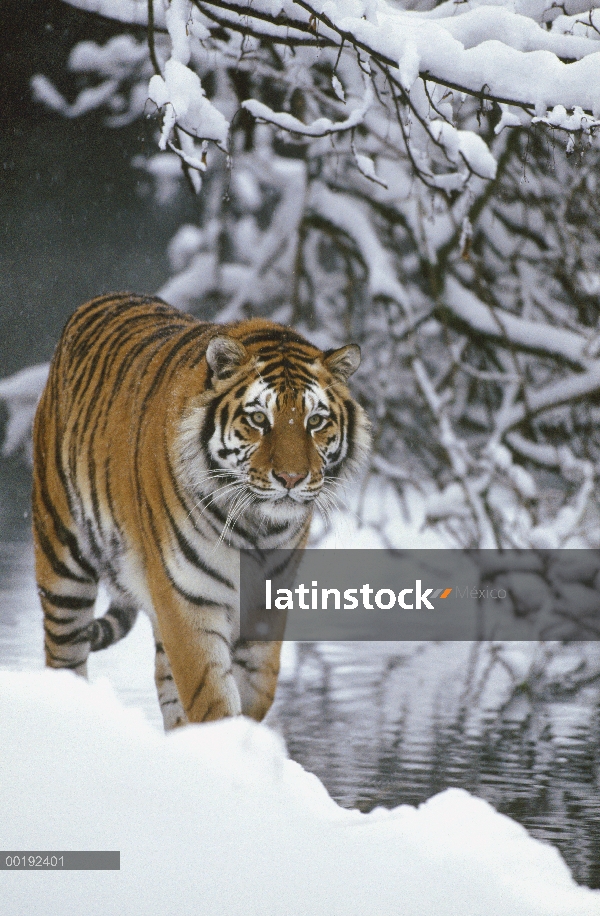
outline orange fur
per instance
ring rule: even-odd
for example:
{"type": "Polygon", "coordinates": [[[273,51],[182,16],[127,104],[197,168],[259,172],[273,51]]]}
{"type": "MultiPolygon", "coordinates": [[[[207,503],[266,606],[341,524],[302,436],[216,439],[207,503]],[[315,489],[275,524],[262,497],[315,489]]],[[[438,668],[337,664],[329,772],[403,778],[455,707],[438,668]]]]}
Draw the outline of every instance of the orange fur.
{"type": "Polygon", "coordinates": [[[156,682],[166,727],[244,713],[261,720],[271,704],[279,667],[279,643],[241,643],[239,639],[239,548],[304,547],[314,506],[327,493],[327,476],[343,477],[368,446],[368,424],[360,407],[350,398],[345,381],[358,364],[358,348],[350,346],[324,354],[291,330],[258,318],[224,326],[200,322],[157,300],[123,294],[94,299],[74,313],[61,337],[35,420],[33,514],[37,580],[45,616],[46,664],[85,674],[87,655],[125,636],[141,607],[150,615],[156,638],[156,682]],[[94,619],[94,603],[100,579],[110,592],[111,606],[102,619],[94,619]]]}

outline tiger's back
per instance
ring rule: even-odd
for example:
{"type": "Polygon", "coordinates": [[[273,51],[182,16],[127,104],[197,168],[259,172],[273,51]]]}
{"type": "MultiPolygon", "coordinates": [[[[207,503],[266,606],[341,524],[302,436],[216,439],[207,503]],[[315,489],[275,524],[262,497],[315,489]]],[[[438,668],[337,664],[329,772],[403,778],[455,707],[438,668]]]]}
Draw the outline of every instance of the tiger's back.
{"type": "Polygon", "coordinates": [[[357,348],[347,347],[325,355],[291,330],[260,319],[225,326],[203,323],[158,301],[124,294],[102,297],[80,308],[67,323],[56,352],[34,424],[34,478],[33,515],[37,581],[45,617],[46,662],[53,667],[68,667],[84,675],[89,652],[108,646],[129,632],[140,607],[150,615],[156,640],[156,684],[166,727],[243,713],[262,719],[272,702],[279,665],[279,644],[239,642],[239,548],[303,547],[307,537],[313,506],[327,495],[327,477],[341,477],[369,444],[365,415],[348,394],[344,381],[358,364],[357,348]],[[106,584],[112,603],[103,618],[93,618],[99,580],[106,584]]]}

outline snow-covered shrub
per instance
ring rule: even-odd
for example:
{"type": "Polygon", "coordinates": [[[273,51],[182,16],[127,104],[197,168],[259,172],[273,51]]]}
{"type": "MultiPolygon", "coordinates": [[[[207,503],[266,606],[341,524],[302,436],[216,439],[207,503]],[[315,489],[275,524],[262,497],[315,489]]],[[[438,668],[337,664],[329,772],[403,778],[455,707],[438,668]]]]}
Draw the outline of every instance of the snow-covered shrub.
{"type": "MultiPolygon", "coordinates": [[[[144,165],[157,181],[158,197],[168,197],[175,156],[202,203],[201,225],[176,236],[171,253],[175,274],[159,293],[174,304],[229,320],[257,313],[295,324],[319,344],[332,347],[353,337],[363,346],[363,365],[355,389],[375,422],[376,446],[369,474],[381,481],[370,492],[388,493],[391,486],[421,524],[438,528],[449,543],[473,546],[525,546],[596,545],[600,540],[595,481],[599,441],[595,430],[600,373],[597,173],[600,58],[595,2],[572,0],[559,8],[545,3],[445,2],[431,9],[426,1],[411,10],[389,0],[69,0],[73,5],[124,22],[124,34],[100,46],[89,40],[74,47],[69,66],[89,82],[71,105],[41,76],[34,78],[34,92],[41,101],[71,118],[94,108],[106,108],[108,125],[117,126],[145,114],[157,119],[158,153],[144,165]]],[[[348,497],[359,515],[365,507],[348,497]]]]}

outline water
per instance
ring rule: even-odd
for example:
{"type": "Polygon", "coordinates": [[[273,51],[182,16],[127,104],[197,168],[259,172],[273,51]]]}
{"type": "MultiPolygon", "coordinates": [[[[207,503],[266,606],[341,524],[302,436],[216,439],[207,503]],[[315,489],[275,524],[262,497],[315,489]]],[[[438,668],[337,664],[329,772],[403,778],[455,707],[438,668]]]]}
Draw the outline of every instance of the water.
{"type": "MultiPolygon", "coordinates": [[[[379,805],[417,804],[448,786],[462,787],[489,801],[496,809],[523,823],[532,835],[556,845],[580,882],[600,887],[600,704],[597,678],[565,701],[555,701],[551,690],[520,699],[521,688],[506,688],[499,671],[489,673],[489,682],[496,680],[494,703],[475,704],[468,686],[473,645],[353,644],[300,645],[288,662],[271,719],[282,731],[292,756],[317,774],[340,804],[368,811],[379,805]]],[[[520,647],[524,657],[537,655],[537,647],[529,643],[520,647]]],[[[558,654],[582,652],[581,646],[558,654]]]]}

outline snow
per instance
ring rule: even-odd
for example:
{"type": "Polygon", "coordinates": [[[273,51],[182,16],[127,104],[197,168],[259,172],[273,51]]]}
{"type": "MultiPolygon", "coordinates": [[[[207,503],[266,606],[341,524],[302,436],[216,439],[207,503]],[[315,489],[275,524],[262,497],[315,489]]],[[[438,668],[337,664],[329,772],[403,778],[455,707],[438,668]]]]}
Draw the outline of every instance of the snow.
{"type": "Polygon", "coordinates": [[[410,40],[405,42],[399,61],[400,82],[406,93],[410,91],[419,74],[420,59],[417,47],[414,41],[410,40]]]}
{"type": "Polygon", "coordinates": [[[204,726],[191,726],[167,737],[150,726],[139,712],[122,708],[107,682],[90,685],[67,672],[0,672],[1,708],[0,846],[5,850],[118,849],[121,854],[121,871],[31,875],[2,872],[3,914],[104,914],[117,911],[130,914],[201,912],[264,916],[284,912],[293,916],[388,914],[411,916],[599,916],[600,893],[576,886],[556,849],[529,837],[525,829],[462,790],[449,789],[416,808],[377,809],[367,815],[338,807],[317,779],[288,758],[280,738],[271,730],[241,718],[204,726]]]}
{"type": "MultiPolygon", "coordinates": [[[[366,4],[358,0],[314,0],[303,5],[307,19],[312,11],[329,19],[333,28],[320,24],[319,29],[327,37],[334,38],[336,30],[348,40],[351,36],[366,52],[374,54],[398,69],[408,46],[411,58],[419,60],[420,75],[478,94],[484,86],[489,94],[501,100],[519,102],[527,105],[552,107],[560,103],[569,109],[577,105],[593,112],[600,104],[597,86],[600,73],[600,55],[597,42],[591,38],[549,31],[529,16],[540,12],[524,9],[524,16],[509,4],[448,4],[428,12],[406,11],[382,0],[366,4]]],[[[290,0],[274,3],[270,0],[255,0],[247,6],[249,14],[275,16],[280,9],[294,20],[300,17],[299,7],[290,0]]]]}
{"type": "Polygon", "coordinates": [[[584,365],[589,364],[586,355],[587,339],[582,335],[564,328],[556,328],[516,316],[506,312],[501,313],[482,302],[473,294],[452,277],[448,277],[445,288],[444,301],[448,308],[458,317],[480,332],[496,336],[533,349],[540,348],[574,362],[584,365]]]}
{"type": "Polygon", "coordinates": [[[365,93],[363,101],[353,109],[345,120],[340,122],[333,122],[328,118],[322,117],[307,125],[289,113],[272,111],[267,105],[254,99],[250,99],[242,102],[242,107],[249,111],[255,118],[268,122],[288,131],[311,137],[320,137],[354,128],[361,124],[373,100],[373,91],[370,82],[365,86],[365,93]]]}
{"type": "Polygon", "coordinates": [[[103,77],[116,77],[128,74],[131,65],[143,64],[146,60],[148,54],[146,41],[137,41],[129,35],[119,35],[109,39],[103,46],[93,41],[84,41],[77,43],[69,55],[68,69],[74,72],[83,73],[87,71],[94,71],[103,77]]]}
{"type": "Polygon", "coordinates": [[[370,293],[373,298],[380,296],[387,297],[400,303],[406,310],[410,312],[410,304],[408,296],[397,275],[390,253],[384,248],[363,209],[356,199],[348,195],[331,191],[326,185],[315,181],[312,186],[310,204],[313,210],[332,224],[347,232],[357,245],[365,262],[369,267],[369,279],[370,293]]]}
{"type": "Polygon", "coordinates": [[[76,118],[99,107],[113,98],[119,85],[117,79],[108,79],[96,86],[85,89],[80,93],[73,104],[69,104],[48,79],[42,75],[35,75],[31,81],[32,96],[35,100],[44,104],[49,108],[69,118],[76,118]]]}
{"type": "Polygon", "coordinates": [[[579,106],[575,106],[573,113],[569,115],[563,105],[556,105],[546,117],[540,118],[533,118],[533,124],[540,121],[547,124],[552,127],[556,127],[568,131],[582,131],[588,134],[591,130],[600,127],[600,122],[586,114],[579,106]]]}
{"type": "Polygon", "coordinates": [[[205,96],[199,76],[175,58],[171,58],[165,63],[164,76],[155,75],[151,78],[148,89],[149,98],[160,108],[166,107],[164,124],[159,145],[161,149],[165,149],[175,121],[201,139],[211,139],[223,145],[227,142],[229,124],[221,113],[205,96]]]}
{"type": "Polygon", "coordinates": [[[191,0],[172,0],[166,9],[165,18],[172,44],[171,57],[184,65],[189,63],[191,55],[189,36],[187,25],[191,19],[192,11],[192,5],[191,0]]]}
{"type": "Polygon", "coordinates": [[[332,77],[332,86],[337,97],[341,102],[345,103],[345,94],[343,86],[338,77],[334,74],[332,77]]]}
{"type": "Polygon", "coordinates": [[[430,125],[430,131],[435,140],[443,146],[449,159],[453,162],[463,159],[470,169],[481,178],[495,178],[497,165],[495,160],[481,137],[471,131],[458,130],[448,123],[441,120],[433,120],[430,125]]]}
{"type": "Polygon", "coordinates": [[[229,123],[221,112],[207,99],[198,74],[188,67],[192,54],[190,39],[191,34],[197,40],[202,40],[210,34],[202,23],[192,19],[195,11],[190,0],[171,0],[165,12],[165,21],[171,42],[171,56],[165,63],[163,73],[152,76],[148,86],[148,97],[160,109],[165,108],[159,147],[164,150],[169,146],[195,172],[191,176],[196,192],[201,190],[200,176],[196,172],[205,171],[206,165],[201,152],[199,158],[192,138],[213,140],[224,148],[228,140],[229,123]],[[171,143],[171,136],[176,125],[182,130],[178,146],[171,143]]]}
{"type": "Polygon", "coordinates": [[[9,413],[2,449],[3,455],[10,455],[23,448],[30,461],[32,452],[31,439],[32,426],[36,408],[47,379],[49,370],[49,364],[45,363],[32,366],[22,370],[9,377],[0,380],[0,402],[4,401],[9,413]]]}
{"type": "MultiPolygon", "coordinates": [[[[236,10],[220,10],[221,17],[236,19],[245,12],[258,30],[287,41],[291,33],[300,43],[307,38],[293,24],[307,24],[312,13],[331,22],[319,22],[319,35],[336,44],[342,35],[347,42],[353,41],[399,73],[399,83],[408,91],[418,75],[478,95],[483,89],[498,100],[523,104],[543,118],[545,109],[561,105],[568,110],[578,107],[587,112],[600,113],[600,51],[592,21],[575,29],[574,15],[582,11],[578,2],[552,10],[545,0],[524,0],[520,2],[449,2],[429,11],[404,10],[384,0],[312,0],[299,5],[290,0],[244,0],[236,10]],[[546,23],[561,16],[565,21],[548,30],[546,23]],[[275,21],[280,12],[286,17],[285,23],[275,21]]],[[[172,59],[184,65],[190,60],[190,37],[202,41],[209,32],[190,0],[174,0],[168,5],[154,2],[156,27],[168,29],[172,45],[172,59]]],[[[147,22],[146,0],[69,0],[76,6],[124,21],[140,24],[147,22]]],[[[212,139],[212,135],[201,131],[201,135],[212,139]]]]}

